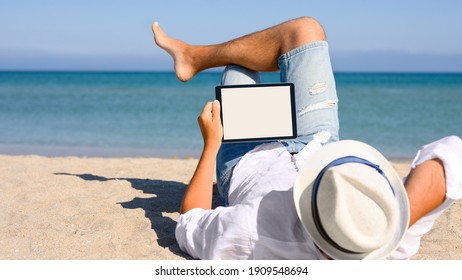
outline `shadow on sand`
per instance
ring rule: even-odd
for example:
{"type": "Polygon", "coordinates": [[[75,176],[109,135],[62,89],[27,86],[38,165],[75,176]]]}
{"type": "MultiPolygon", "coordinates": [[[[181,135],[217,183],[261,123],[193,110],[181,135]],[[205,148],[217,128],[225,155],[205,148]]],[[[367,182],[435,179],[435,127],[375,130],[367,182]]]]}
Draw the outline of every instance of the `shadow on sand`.
{"type": "MultiPolygon", "coordinates": [[[[154,197],[146,198],[142,198],[136,197],[130,201],[119,203],[121,206],[127,209],[135,209],[139,208],[143,209],[145,213],[145,217],[149,219],[151,223],[151,228],[156,232],[158,245],[164,248],[168,248],[173,253],[179,256],[190,259],[191,257],[181,251],[175,237],[175,233],[176,221],[168,217],[163,216],[163,212],[172,213],[179,211],[182,198],[187,186],[183,183],[172,181],[146,179],[128,178],[110,178],[89,174],[54,173],[58,175],[76,176],[87,181],[99,181],[103,182],[113,180],[124,180],[129,182],[134,189],[140,190],[144,193],[154,195],[154,197]]],[[[221,205],[218,198],[215,194],[214,199],[214,207],[221,205]]]]}

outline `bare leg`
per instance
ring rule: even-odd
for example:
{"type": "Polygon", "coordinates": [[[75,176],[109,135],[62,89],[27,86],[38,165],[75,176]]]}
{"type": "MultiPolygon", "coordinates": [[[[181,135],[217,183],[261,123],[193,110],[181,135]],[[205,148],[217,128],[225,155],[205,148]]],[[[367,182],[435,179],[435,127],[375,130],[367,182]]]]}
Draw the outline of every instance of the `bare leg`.
{"type": "Polygon", "coordinates": [[[436,208],[444,202],[446,190],[446,186],[444,168],[442,162],[436,158],[425,162],[417,166],[409,175],[405,183],[405,185],[409,200],[411,213],[410,218],[410,226],[423,216],[436,208]]]}
{"type": "Polygon", "coordinates": [[[262,72],[277,71],[278,67],[277,60],[280,55],[302,45],[317,41],[325,40],[325,34],[320,24],[314,19],[305,17],[285,22],[267,29],[238,38],[221,44],[204,46],[194,46],[178,40],[168,37],[155,21],[152,27],[156,44],[170,54],[174,61],[174,66],[176,74],[179,80],[183,81],[187,81],[199,72],[206,69],[233,64],[239,65],[254,71],[262,72]]]}

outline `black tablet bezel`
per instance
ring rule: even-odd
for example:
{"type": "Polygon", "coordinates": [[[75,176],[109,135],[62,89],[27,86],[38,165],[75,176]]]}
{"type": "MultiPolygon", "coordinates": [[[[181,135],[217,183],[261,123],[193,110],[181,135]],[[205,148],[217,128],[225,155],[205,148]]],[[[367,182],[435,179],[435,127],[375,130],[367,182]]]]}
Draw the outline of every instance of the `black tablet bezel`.
{"type": "MultiPolygon", "coordinates": [[[[297,137],[296,111],[295,100],[295,92],[293,83],[265,83],[263,84],[252,84],[232,85],[228,85],[216,86],[215,91],[215,95],[217,100],[222,104],[222,100],[221,89],[226,88],[240,88],[263,87],[289,87],[290,91],[290,96],[292,127],[292,135],[276,136],[263,137],[255,138],[231,139],[224,139],[224,132],[223,135],[222,142],[225,143],[248,142],[263,141],[276,140],[293,139],[297,137]]],[[[223,112],[221,109],[221,120],[223,126],[223,112]]]]}

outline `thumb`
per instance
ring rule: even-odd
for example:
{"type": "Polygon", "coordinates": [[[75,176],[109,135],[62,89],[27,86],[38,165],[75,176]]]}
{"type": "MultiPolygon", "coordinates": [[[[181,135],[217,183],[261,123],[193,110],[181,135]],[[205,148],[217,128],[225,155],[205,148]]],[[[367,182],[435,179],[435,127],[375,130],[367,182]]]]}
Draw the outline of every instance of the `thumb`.
{"type": "Polygon", "coordinates": [[[212,117],[213,119],[217,119],[220,120],[220,110],[221,110],[219,101],[218,100],[214,100],[216,101],[213,101],[212,108],[212,117]]]}

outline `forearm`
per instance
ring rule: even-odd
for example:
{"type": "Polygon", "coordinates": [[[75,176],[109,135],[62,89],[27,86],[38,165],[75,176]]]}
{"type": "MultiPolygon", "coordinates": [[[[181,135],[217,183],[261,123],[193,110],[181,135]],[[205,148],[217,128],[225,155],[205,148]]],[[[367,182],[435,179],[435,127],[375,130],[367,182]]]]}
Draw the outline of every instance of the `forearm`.
{"type": "Polygon", "coordinates": [[[438,159],[431,159],[419,165],[414,169],[411,172],[407,178],[405,184],[410,206],[410,227],[418,220],[436,208],[443,203],[445,199],[446,189],[445,173],[442,161],[438,159]]]}
{"type": "Polygon", "coordinates": [[[203,151],[197,167],[183,198],[182,204],[180,212],[185,213],[190,210],[195,208],[210,209],[212,206],[213,184],[213,180],[215,171],[215,164],[217,152],[217,149],[213,148],[205,147],[203,151]]]}
{"type": "Polygon", "coordinates": [[[195,172],[185,193],[180,211],[181,213],[185,213],[190,210],[195,208],[210,209],[212,205],[213,185],[216,157],[221,144],[221,139],[223,134],[222,129],[220,115],[220,105],[217,101],[206,103],[200,116],[198,117],[198,121],[204,141],[204,148],[202,154],[195,172]]]}

